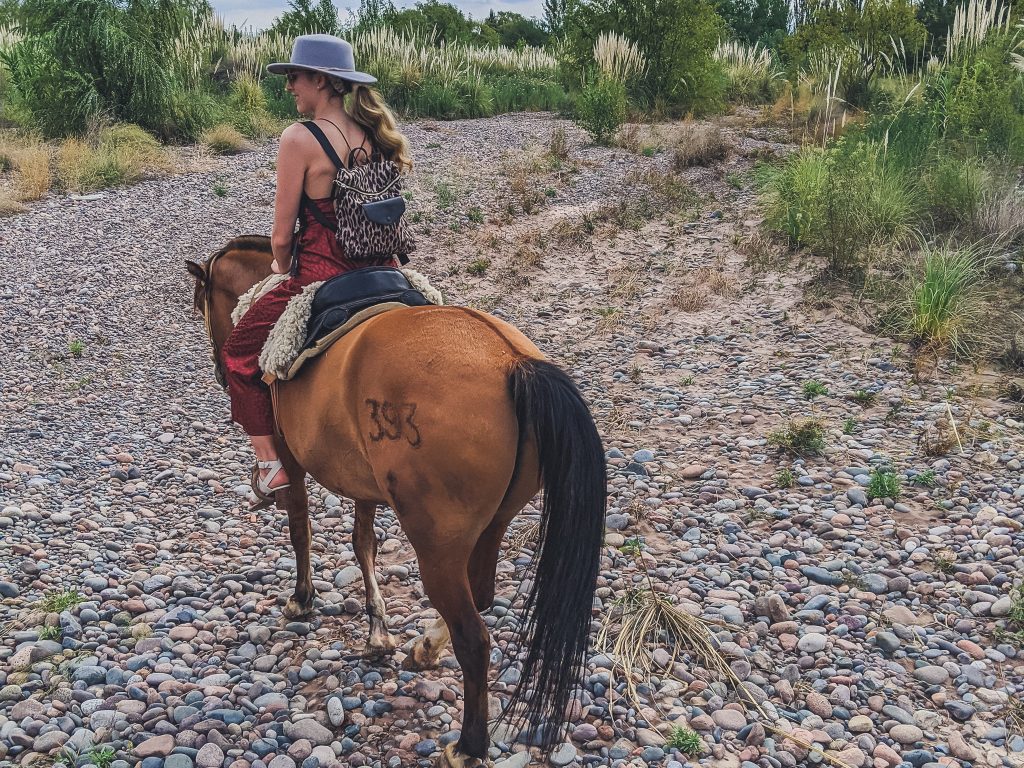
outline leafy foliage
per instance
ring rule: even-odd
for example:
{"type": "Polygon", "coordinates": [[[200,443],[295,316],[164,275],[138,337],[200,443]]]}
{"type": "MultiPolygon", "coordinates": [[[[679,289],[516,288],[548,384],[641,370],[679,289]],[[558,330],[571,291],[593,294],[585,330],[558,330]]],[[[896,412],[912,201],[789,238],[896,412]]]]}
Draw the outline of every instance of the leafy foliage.
{"type": "Polygon", "coordinates": [[[648,104],[663,107],[670,113],[681,114],[690,111],[706,111],[721,103],[724,84],[719,68],[713,57],[714,50],[724,31],[724,23],[707,0],[580,0],[569,6],[566,27],[565,66],[579,77],[587,72],[594,45],[601,33],[613,30],[639,44],[647,60],[652,63],[637,81],[636,96],[648,104]]]}
{"type": "Polygon", "coordinates": [[[128,5],[114,0],[25,0],[22,7],[24,37],[2,57],[11,74],[14,91],[45,135],[52,136],[83,132],[91,118],[101,113],[151,129],[166,137],[181,135],[193,139],[191,115],[183,108],[183,91],[165,63],[172,58],[179,34],[207,8],[204,0],[136,0],[128,5]]]}
{"type": "Polygon", "coordinates": [[[330,0],[289,0],[289,9],[275,20],[271,28],[273,32],[292,38],[299,35],[315,33],[337,34],[341,31],[339,22],[337,9],[330,0]]]}
{"type": "Polygon", "coordinates": [[[612,78],[603,76],[598,76],[586,84],[578,97],[576,105],[576,121],[592,135],[594,141],[599,144],[608,144],[625,120],[627,104],[625,85],[612,78]]]}
{"type": "Polygon", "coordinates": [[[778,47],[786,36],[789,17],[789,3],[785,0],[716,0],[716,10],[725,22],[728,28],[736,38],[750,45],[757,44],[772,48],[778,47]]]}

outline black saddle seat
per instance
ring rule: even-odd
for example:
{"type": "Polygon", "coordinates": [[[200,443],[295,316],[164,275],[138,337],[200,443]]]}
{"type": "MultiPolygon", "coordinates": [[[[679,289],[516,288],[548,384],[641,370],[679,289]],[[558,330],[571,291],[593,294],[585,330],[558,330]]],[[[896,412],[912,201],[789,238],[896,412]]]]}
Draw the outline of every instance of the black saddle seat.
{"type": "Polygon", "coordinates": [[[431,303],[420,292],[412,287],[405,275],[399,269],[391,267],[365,267],[342,274],[328,280],[317,290],[311,306],[310,317],[304,349],[314,345],[319,339],[343,325],[357,312],[380,303],[396,302],[411,306],[423,306],[431,303]]]}

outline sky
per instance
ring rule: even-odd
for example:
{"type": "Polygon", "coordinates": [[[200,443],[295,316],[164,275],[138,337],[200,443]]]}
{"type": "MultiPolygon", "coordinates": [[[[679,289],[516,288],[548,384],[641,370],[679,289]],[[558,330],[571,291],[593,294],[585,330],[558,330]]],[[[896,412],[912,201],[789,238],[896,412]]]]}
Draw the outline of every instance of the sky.
{"type": "MultiPolygon", "coordinates": [[[[224,17],[228,24],[253,26],[259,29],[269,26],[273,20],[288,8],[288,0],[210,0],[215,12],[224,17]]],[[[505,10],[518,12],[526,16],[543,17],[543,0],[448,0],[474,19],[483,20],[490,10],[505,10]]],[[[358,8],[359,0],[334,0],[335,5],[344,13],[347,7],[358,8]]],[[[395,0],[395,6],[401,8],[415,5],[415,0],[395,0]]]]}

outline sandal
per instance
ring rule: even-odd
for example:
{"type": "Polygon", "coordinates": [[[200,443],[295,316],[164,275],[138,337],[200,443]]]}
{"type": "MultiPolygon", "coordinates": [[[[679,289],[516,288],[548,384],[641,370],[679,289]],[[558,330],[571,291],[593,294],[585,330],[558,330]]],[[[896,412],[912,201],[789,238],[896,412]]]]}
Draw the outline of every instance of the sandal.
{"type": "Polygon", "coordinates": [[[276,493],[290,488],[290,482],[273,488],[269,486],[273,480],[283,469],[283,463],[277,459],[272,461],[257,461],[252,469],[251,484],[258,501],[250,506],[249,511],[254,512],[269,508],[275,504],[276,493]],[[264,478],[260,476],[260,470],[267,470],[269,474],[264,478]]]}

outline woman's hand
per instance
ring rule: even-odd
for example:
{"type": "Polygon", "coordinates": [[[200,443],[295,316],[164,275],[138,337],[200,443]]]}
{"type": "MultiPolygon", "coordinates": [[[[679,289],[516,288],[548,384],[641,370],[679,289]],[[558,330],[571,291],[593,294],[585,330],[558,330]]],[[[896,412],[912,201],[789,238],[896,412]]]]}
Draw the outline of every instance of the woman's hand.
{"type": "Polygon", "coordinates": [[[274,259],[271,264],[271,271],[276,274],[284,274],[288,271],[288,267],[283,267],[278,263],[277,259],[274,259]]]}

